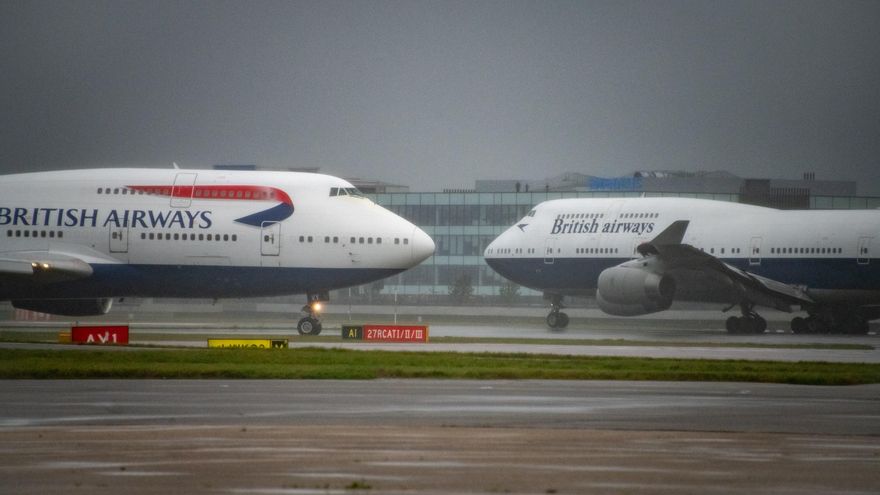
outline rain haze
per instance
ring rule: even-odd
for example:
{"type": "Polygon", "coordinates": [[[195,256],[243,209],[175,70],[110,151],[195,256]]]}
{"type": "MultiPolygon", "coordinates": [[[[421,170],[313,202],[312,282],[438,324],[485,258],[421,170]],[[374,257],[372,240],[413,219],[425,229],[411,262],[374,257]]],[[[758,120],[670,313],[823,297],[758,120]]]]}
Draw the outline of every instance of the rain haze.
{"type": "Polygon", "coordinates": [[[12,1],[0,3],[0,169],[3,173],[93,167],[132,166],[205,168],[217,163],[256,164],[266,167],[319,167],[325,173],[405,184],[418,191],[471,187],[475,179],[508,178],[540,179],[569,171],[608,177],[627,175],[637,170],[726,170],[745,177],[798,178],[808,170],[821,179],[858,180],[860,194],[880,194],[880,2],[827,1],[471,2],[347,2],[12,1]]]}

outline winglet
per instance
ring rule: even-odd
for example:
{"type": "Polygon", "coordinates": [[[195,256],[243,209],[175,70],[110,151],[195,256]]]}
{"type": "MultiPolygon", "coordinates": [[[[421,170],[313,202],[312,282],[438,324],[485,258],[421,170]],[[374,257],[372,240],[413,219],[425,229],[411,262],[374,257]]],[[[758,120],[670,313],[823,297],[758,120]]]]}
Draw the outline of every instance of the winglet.
{"type": "Polygon", "coordinates": [[[650,241],[642,244],[637,248],[638,252],[644,256],[652,254],[658,254],[659,250],[657,247],[675,245],[680,245],[682,241],[689,224],[689,220],[679,220],[672,223],[672,224],[650,241]]]}

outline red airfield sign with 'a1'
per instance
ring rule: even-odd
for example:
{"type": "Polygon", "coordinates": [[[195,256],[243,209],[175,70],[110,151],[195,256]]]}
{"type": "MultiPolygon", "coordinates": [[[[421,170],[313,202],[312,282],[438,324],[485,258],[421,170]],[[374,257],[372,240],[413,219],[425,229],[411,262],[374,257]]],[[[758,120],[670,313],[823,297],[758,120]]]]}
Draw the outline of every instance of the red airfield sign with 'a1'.
{"type": "Polygon", "coordinates": [[[112,345],[127,345],[129,342],[129,326],[77,326],[71,328],[71,342],[83,344],[112,345]]]}

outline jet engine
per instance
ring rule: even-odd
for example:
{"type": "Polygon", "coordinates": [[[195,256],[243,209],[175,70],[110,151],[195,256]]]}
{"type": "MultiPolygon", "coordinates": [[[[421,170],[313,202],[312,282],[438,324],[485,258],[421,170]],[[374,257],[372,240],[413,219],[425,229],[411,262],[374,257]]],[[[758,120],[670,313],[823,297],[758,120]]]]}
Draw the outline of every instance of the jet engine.
{"type": "Polygon", "coordinates": [[[106,314],[110,309],[112,305],[112,299],[108,298],[101,299],[43,299],[21,300],[13,300],[12,305],[16,308],[50,314],[68,316],[93,316],[106,314]]]}
{"type": "Polygon", "coordinates": [[[674,279],[667,275],[661,275],[639,267],[621,266],[616,266],[602,271],[599,276],[596,296],[598,305],[602,311],[608,314],[618,316],[637,316],[666,310],[671,306],[676,290],[676,285],[674,279]]]}

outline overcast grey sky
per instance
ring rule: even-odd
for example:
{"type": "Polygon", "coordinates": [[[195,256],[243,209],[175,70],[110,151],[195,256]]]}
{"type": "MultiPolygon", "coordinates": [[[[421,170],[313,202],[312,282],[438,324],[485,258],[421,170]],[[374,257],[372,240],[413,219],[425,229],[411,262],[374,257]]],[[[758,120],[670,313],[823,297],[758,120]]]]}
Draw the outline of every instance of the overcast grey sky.
{"type": "Polygon", "coordinates": [[[255,163],[266,166],[320,167],[324,172],[409,184],[415,191],[469,186],[478,178],[542,178],[568,171],[611,177],[646,169],[725,170],[751,177],[795,178],[814,170],[819,178],[858,180],[861,193],[880,194],[880,1],[464,1],[333,1],[299,2],[247,1],[1,1],[0,5],[0,169],[4,172],[111,166],[167,166],[172,161],[199,169],[217,163],[255,163]]]}

